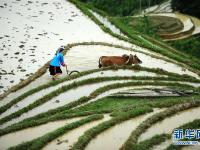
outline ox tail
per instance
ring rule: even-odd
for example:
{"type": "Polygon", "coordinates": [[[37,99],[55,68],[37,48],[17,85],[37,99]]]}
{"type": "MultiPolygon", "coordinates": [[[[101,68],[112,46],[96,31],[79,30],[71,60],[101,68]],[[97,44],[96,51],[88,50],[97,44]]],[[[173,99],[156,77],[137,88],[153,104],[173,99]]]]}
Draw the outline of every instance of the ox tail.
{"type": "Polygon", "coordinates": [[[97,67],[101,68],[102,67],[101,60],[101,56],[99,59],[99,66],[97,67]]]}

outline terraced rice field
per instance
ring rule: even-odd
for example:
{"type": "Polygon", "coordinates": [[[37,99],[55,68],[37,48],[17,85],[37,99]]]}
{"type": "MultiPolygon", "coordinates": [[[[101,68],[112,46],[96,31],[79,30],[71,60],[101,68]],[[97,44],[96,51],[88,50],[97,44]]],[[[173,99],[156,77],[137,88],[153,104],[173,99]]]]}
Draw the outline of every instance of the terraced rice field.
{"type": "MultiPolygon", "coordinates": [[[[161,34],[161,38],[162,37],[164,41],[172,41],[187,38],[191,36],[196,35],[200,33],[200,28],[199,24],[200,20],[199,19],[192,16],[186,15],[187,14],[183,14],[176,12],[172,12],[171,4],[171,0],[169,0],[159,5],[156,5],[152,7],[148,8],[141,13],[151,16],[163,17],[163,20],[167,19],[167,17],[171,17],[172,18],[177,19],[183,24],[183,28],[181,30],[171,33],[170,32],[165,34],[161,34]]],[[[174,20],[174,24],[176,23],[174,20]]]]}
{"type": "MultiPolygon", "coordinates": [[[[127,42],[128,37],[115,29],[110,29],[111,35],[102,31],[106,28],[112,28],[112,24],[104,18],[100,18],[92,11],[83,5],[81,10],[78,9],[78,3],[71,1],[73,3],[62,1],[63,3],[57,6],[68,7],[74,11],[77,11],[79,17],[83,19],[83,27],[89,29],[90,25],[95,28],[94,33],[98,30],[102,40],[96,35],[94,35],[94,41],[83,40],[77,40],[71,44],[65,43],[65,60],[68,65],[69,70],[77,70],[81,72],[70,76],[63,70],[62,76],[57,81],[52,81],[48,74],[47,63],[43,59],[42,67],[38,67],[40,70],[15,86],[6,91],[1,95],[0,108],[0,150],[9,149],[21,150],[29,149],[58,150],[68,149],[79,150],[83,149],[90,150],[112,150],[121,149],[125,150],[134,149],[168,149],[172,148],[181,149],[192,149],[195,147],[175,147],[171,139],[171,134],[175,128],[184,128],[189,127],[195,129],[200,128],[200,82],[199,70],[161,53],[157,53],[142,45],[127,42]],[[99,57],[103,55],[122,55],[125,54],[136,54],[142,61],[142,65],[120,66],[114,66],[98,69],[98,65],[99,57]],[[104,19],[110,24],[99,26],[98,19],[104,19]],[[123,38],[112,37],[115,33],[123,38]],[[92,20],[90,20],[87,16],[89,12],[92,20]],[[91,21],[97,16],[95,23],[91,21]],[[86,8],[88,13],[84,12],[86,8]],[[86,21],[89,25],[85,25],[86,21]],[[109,40],[105,39],[109,36],[109,40]]],[[[174,52],[174,57],[181,57],[183,56],[174,52]]],[[[79,32],[88,38],[86,32],[79,32]]],[[[153,43],[145,39],[152,47],[153,43]]],[[[156,44],[153,48],[158,48],[161,46],[156,44]]],[[[170,49],[162,49],[170,52],[170,49]]]]}

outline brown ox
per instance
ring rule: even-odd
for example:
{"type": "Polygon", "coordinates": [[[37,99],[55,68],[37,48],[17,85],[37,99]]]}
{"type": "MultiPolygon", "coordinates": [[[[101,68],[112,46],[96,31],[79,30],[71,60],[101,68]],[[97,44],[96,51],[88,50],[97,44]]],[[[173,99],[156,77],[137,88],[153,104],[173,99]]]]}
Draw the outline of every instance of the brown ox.
{"type": "Polygon", "coordinates": [[[131,53],[129,56],[125,54],[121,56],[101,56],[99,59],[99,68],[104,67],[116,65],[118,66],[125,65],[139,64],[143,62],[135,55],[133,56],[131,53]]]}

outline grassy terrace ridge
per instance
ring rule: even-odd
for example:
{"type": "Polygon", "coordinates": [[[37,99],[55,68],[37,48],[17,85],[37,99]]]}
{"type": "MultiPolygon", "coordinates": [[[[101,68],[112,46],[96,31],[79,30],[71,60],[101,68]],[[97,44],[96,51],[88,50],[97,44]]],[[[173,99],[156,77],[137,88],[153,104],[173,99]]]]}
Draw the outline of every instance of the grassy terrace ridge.
{"type": "MultiPolygon", "coordinates": [[[[36,119],[45,117],[49,117],[49,115],[52,115],[56,113],[61,112],[65,110],[67,110],[77,106],[80,104],[82,104],[86,102],[87,102],[93,98],[96,98],[94,97],[94,93],[96,96],[97,94],[96,95],[97,92],[95,92],[100,90],[98,89],[92,93],[91,94],[89,97],[82,97],[78,100],[70,103],[61,107],[51,110],[48,111],[44,113],[37,115],[35,115],[37,116],[30,118],[34,120],[36,119]]],[[[113,85],[111,85],[112,87],[109,86],[109,87],[108,86],[100,88],[100,89],[102,93],[106,91],[106,90],[110,90],[109,88],[118,88],[119,87],[115,86],[119,84],[115,84],[113,85]]],[[[197,90],[197,92],[200,90],[192,88],[193,90],[197,90]]],[[[185,85],[185,90],[187,87],[187,89],[190,87],[186,86],[185,85]]],[[[182,89],[184,88],[182,87],[178,87],[182,89]]],[[[98,91],[98,94],[102,94],[100,93],[98,91]]],[[[124,85],[127,86],[128,86],[128,84],[124,85]]],[[[25,119],[28,120],[30,119],[25,119]]],[[[171,86],[170,88],[172,88],[171,86]]]]}
{"type": "Polygon", "coordinates": [[[103,118],[103,115],[93,115],[83,119],[82,119],[79,121],[78,121],[65,125],[64,126],[57,129],[42,136],[32,140],[18,145],[13,147],[9,148],[9,150],[28,150],[26,149],[33,150],[37,150],[43,148],[46,144],[50,142],[56,138],[70,131],[83,125],[87,123],[89,123],[93,121],[98,120],[103,118]]]}
{"type": "MultiPolygon", "coordinates": [[[[103,123],[93,128],[92,128],[85,132],[85,134],[78,139],[77,143],[74,144],[72,148],[74,150],[82,150],[86,147],[88,143],[100,133],[111,127],[123,121],[126,121],[123,119],[122,121],[120,120],[115,123],[113,123],[113,121],[115,122],[115,119],[119,117],[116,117],[111,120],[103,123]]],[[[183,104],[176,105],[171,107],[165,111],[163,112],[158,113],[147,119],[148,120],[156,116],[157,121],[163,119],[162,117],[163,117],[162,115],[167,112],[170,112],[171,114],[168,113],[167,115],[172,115],[180,110],[185,110],[194,107],[200,106],[200,101],[194,101],[196,102],[192,102],[183,104]],[[177,108],[178,106],[179,110],[177,108]],[[180,108],[181,107],[183,108],[180,108]]],[[[131,149],[132,150],[136,143],[135,142],[128,145],[124,145],[121,149],[121,150],[125,149],[127,150],[131,149]]],[[[153,124],[149,123],[150,124],[144,122],[138,126],[136,130],[138,130],[138,128],[141,128],[142,125],[146,126],[150,126],[153,124]]],[[[161,141],[157,141],[157,139],[156,139],[152,142],[159,143],[165,140],[163,138],[161,141]]],[[[140,134],[144,132],[145,130],[145,128],[143,128],[143,130],[141,129],[140,134]]],[[[136,110],[138,109],[137,108],[136,108],[132,110],[130,110],[130,112],[136,110]]],[[[125,113],[122,112],[121,114],[127,115],[126,111],[125,113]]],[[[140,110],[142,110],[142,108],[138,108],[139,111],[140,110]]],[[[149,145],[153,143],[148,143],[149,145]]],[[[143,109],[145,108],[144,106],[143,109]]],[[[134,135],[133,133],[132,136],[134,135]]],[[[126,120],[128,120],[127,118],[126,120]]]]}
{"type": "Polygon", "coordinates": [[[188,55],[178,51],[173,48],[172,48],[164,43],[143,35],[140,35],[142,37],[146,40],[144,40],[134,33],[134,34],[129,33],[128,28],[126,27],[124,27],[119,24],[116,24],[119,22],[115,22],[109,17],[107,17],[107,15],[105,12],[103,13],[97,9],[90,5],[87,5],[77,0],[68,0],[77,6],[82,12],[90,18],[98,25],[102,28],[102,30],[121,40],[123,40],[137,45],[148,49],[152,51],[156,52],[173,59],[179,62],[183,66],[187,66],[187,68],[195,72],[199,75],[200,75],[200,68],[199,61],[197,60],[193,61],[193,63],[189,63],[191,62],[188,55]],[[108,28],[103,25],[88,9],[91,9],[96,12],[107,18],[110,22],[119,28],[121,32],[128,36],[129,38],[124,37],[120,35],[114,33],[108,28]],[[149,43],[153,42],[159,45],[159,47],[154,45],[153,43],[151,44],[149,43]],[[151,40],[149,41],[147,43],[147,40],[151,40]],[[187,62],[185,61],[188,60],[187,62]]]}
{"type": "MultiPolygon", "coordinates": [[[[96,83],[104,81],[123,80],[154,80],[154,82],[147,82],[141,81],[122,83],[112,84],[108,86],[101,88],[92,93],[92,94],[89,96],[93,98],[106,91],[105,90],[105,89],[109,90],[110,89],[117,88],[125,86],[148,85],[156,85],[175,86],[183,86],[192,88],[190,87],[193,87],[188,85],[177,83],[163,83],[158,81],[182,81],[178,78],[170,77],[166,78],[158,77],[101,77],[99,78],[93,78],[84,80],[70,84],[71,85],[64,86],[39,99],[27,106],[5,117],[1,119],[0,120],[0,125],[14,118],[21,116],[22,114],[27,112],[41,105],[62,93],[67,92],[67,91],[77,87],[89,84],[96,83]]],[[[80,104],[85,102],[88,101],[88,98],[84,98],[79,101],[72,102],[67,105],[70,108],[77,106],[80,104]]]]}
{"type": "MultiPolygon", "coordinates": [[[[151,138],[141,142],[134,145],[133,144],[132,150],[145,150],[149,148],[152,148],[157,145],[161,144],[161,143],[166,141],[167,140],[172,138],[172,134],[162,134],[160,135],[156,135],[151,138]]],[[[185,124],[179,127],[176,128],[178,129],[184,129],[182,130],[189,129],[199,129],[200,125],[200,119],[197,119],[193,121],[185,124]]],[[[185,146],[178,145],[174,145],[172,144],[165,149],[167,150],[179,150],[183,148],[185,146]]]]}
{"type": "MultiPolygon", "coordinates": [[[[106,1],[108,0],[81,0],[79,1],[86,2],[88,4],[89,4],[93,5],[99,9],[103,10],[111,16],[124,16],[131,15],[137,13],[139,13],[139,9],[140,1],[125,0],[121,1],[112,0],[106,1]]],[[[152,6],[161,4],[167,0],[158,0],[160,1],[151,0],[150,4],[149,5],[152,6]]],[[[141,8],[144,9],[148,7],[148,6],[148,1],[141,1],[141,8]]]]}
{"type": "MultiPolygon", "coordinates": [[[[197,119],[193,121],[185,124],[177,128],[178,129],[183,129],[185,132],[185,129],[199,129],[200,125],[200,119],[197,119]]],[[[165,149],[167,150],[180,150],[187,145],[172,145],[172,144],[165,149]]],[[[183,139],[182,141],[187,141],[187,139],[183,139]]],[[[198,141],[200,142],[199,139],[198,141]]],[[[196,139],[195,140],[196,142],[196,139]]]]}
{"type": "MultiPolygon", "coordinates": [[[[7,95],[20,89],[27,85],[44,74],[46,72],[49,65],[49,61],[44,65],[35,73],[31,76],[25,80],[24,80],[18,84],[12,87],[2,94],[0,96],[0,100],[7,96],[7,95]]],[[[142,53],[150,56],[155,58],[162,59],[163,59],[170,62],[176,63],[175,61],[171,61],[171,60],[160,57],[147,53],[134,49],[125,47],[118,45],[112,44],[101,42],[83,42],[81,43],[77,43],[69,44],[66,46],[65,47],[65,51],[63,52],[64,56],[67,52],[67,51],[76,46],[85,45],[96,45],[109,46],[117,48],[121,48],[125,50],[128,50],[142,53]]]]}
{"type": "Polygon", "coordinates": [[[189,38],[177,40],[178,41],[171,41],[167,43],[171,45],[174,47],[175,47],[181,51],[182,51],[192,56],[198,58],[196,59],[200,59],[200,52],[198,48],[200,47],[200,37],[189,37],[189,38]]]}
{"type": "Polygon", "coordinates": [[[113,126],[122,122],[143,114],[145,114],[153,111],[153,109],[149,107],[144,107],[140,108],[136,108],[125,113],[121,113],[116,117],[108,121],[102,123],[95,127],[90,129],[84,133],[84,135],[79,137],[78,141],[73,145],[72,150],[83,150],[88,143],[100,133],[106,130],[107,129],[111,128],[113,126]]]}
{"type": "MultiPolygon", "coordinates": [[[[39,68],[37,72],[36,72],[32,75],[26,79],[22,81],[18,84],[12,87],[6,91],[2,94],[0,96],[0,100],[1,100],[11,93],[14,92],[15,92],[20,89],[24,87],[32,82],[44,74],[47,70],[47,69],[49,66],[50,61],[48,61],[48,62],[44,64],[41,68],[39,68]]],[[[69,45],[65,46],[65,50],[63,51],[63,55],[65,55],[68,50],[74,45],[72,44],[67,44],[69,45]]]]}
{"type": "MultiPolygon", "coordinates": [[[[69,45],[65,46],[65,50],[63,54],[65,55],[67,52],[67,51],[76,46],[87,45],[98,45],[107,46],[124,49],[124,50],[133,51],[145,54],[146,55],[150,56],[154,58],[161,59],[169,62],[174,63],[178,65],[182,65],[175,61],[168,59],[144,52],[134,49],[114,44],[112,44],[101,42],[80,42],[82,43],[78,43],[68,44],[69,45]]],[[[28,78],[22,82],[14,86],[8,90],[4,93],[0,95],[0,100],[1,100],[8,95],[13,92],[15,92],[20,89],[31,83],[33,81],[41,76],[46,72],[49,65],[49,62],[46,63],[46,64],[41,67],[38,71],[28,78]]],[[[55,84],[56,85],[61,82],[65,80],[77,78],[81,76],[86,75],[88,73],[92,73],[89,71],[85,71],[79,75],[73,75],[69,77],[67,77],[58,81],[54,81],[54,84],[51,82],[44,85],[38,87],[38,90],[36,89],[32,89],[32,92],[29,93],[34,93],[36,92],[39,90],[46,88],[48,86],[53,86],[55,84]]]]}
{"type": "MultiPolygon", "coordinates": [[[[50,87],[55,86],[59,84],[70,80],[75,79],[84,75],[87,75],[93,73],[102,71],[102,70],[102,69],[94,69],[95,70],[86,71],[74,76],[67,77],[56,81],[55,82],[53,81],[46,84],[33,89],[25,93],[14,99],[8,103],[1,107],[0,108],[0,114],[4,112],[11,107],[25,98],[39,91],[50,87]]],[[[180,81],[182,80],[191,82],[200,83],[200,80],[194,78],[186,75],[182,76],[174,73],[170,73],[162,70],[160,69],[150,69],[138,66],[126,66],[117,68],[114,70],[119,69],[128,69],[136,71],[146,71],[158,74],[159,75],[166,75],[170,77],[173,77],[181,79],[180,81]]],[[[115,69],[114,68],[112,67],[108,67],[110,68],[104,68],[103,70],[115,69]]],[[[168,78],[164,78],[162,79],[166,79],[168,78]]],[[[78,86],[77,84],[76,88],[78,86]]],[[[138,79],[140,79],[139,77],[138,79]]]]}
{"type": "MultiPolygon", "coordinates": [[[[46,112],[27,119],[23,120],[22,121],[5,128],[0,130],[0,135],[3,135],[9,133],[13,131],[16,131],[24,128],[31,127],[42,124],[52,121],[59,120],[65,118],[70,118],[74,117],[87,115],[93,113],[100,113],[99,111],[87,112],[78,114],[72,110],[72,114],[70,116],[69,114],[71,110],[70,109],[75,107],[79,105],[87,102],[91,100],[97,96],[111,89],[116,89],[116,88],[132,86],[137,86],[138,84],[141,86],[150,85],[154,85],[172,86],[176,87],[177,86],[182,88],[185,87],[194,89],[194,88],[190,86],[177,83],[172,83],[152,82],[128,82],[126,83],[118,83],[110,85],[100,88],[93,92],[87,97],[82,97],[76,101],[70,103],[63,106],[59,107],[55,109],[50,110],[46,112]]],[[[161,104],[163,103],[154,104],[158,107],[164,107],[162,106],[168,107],[172,105],[170,104],[176,104],[176,102],[168,102],[165,104],[161,104]]],[[[15,114],[13,114],[2,121],[5,121],[3,122],[11,120],[8,118],[15,118],[15,114]]],[[[109,109],[104,109],[102,112],[102,113],[111,112],[109,109]]],[[[195,95],[193,98],[194,100],[196,97],[195,95]]],[[[152,106],[154,105],[150,104],[148,105],[152,106]]],[[[181,99],[180,102],[183,102],[181,99]]],[[[197,96],[198,99],[198,94],[197,96]]],[[[180,98],[183,99],[185,98],[180,98]]]]}
{"type": "Polygon", "coordinates": [[[189,78],[192,81],[196,82],[200,82],[200,80],[197,80],[193,77],[188,76],[186,75],[182,75],[182,76],[177,74],[168,72],[161,69],[152,69],[139,66],[123,66],[121,67],[109,67],[101,69],[93,69],[88,71],[84,71],[78,74],[70,76],[65,77],[59,80],[48,82],[48,83],[35,88],[28,91],[19,96],[20,97],[15,98],[10,102],[1,107],[0,108],[0,114],[4,112],[9,108],[18,102],[31,95],[40,91],[41,90],[46,89],[50,87],[55,86],[61,83],[75,79],[76,79],[85,75],[87,75],[98,72],[102,71],[111,70],[124,69],[128,69],[136,71],[146,71],[154,73],[161,75],[173,76],[182,78],[183,80],[187,79],[189,82],[189,78]]]}
{"type": "MultiPolygon", "coordinates": [[[[147,40],[151,43],[157,45],[159,47],[165,48],[166,49],[170,49],[170,51],[168,51],[169,55],[171,55],[175,53],[176,54],[180,56],[180,57],[187,58],[187,59],[192,61],[193,62],[198,63],[196,64],[200,63],[199,59],[195,58],[197,57],[192,57],[192,56],[180,51],[161,41],[147,35],[139,33],[140,32],[135,31],[135,27],[134,29],[133,26],[129,25],[130,23],[134,18],[135,17],[130,16],[128,17],[110,17],[110,21],[117,26],[123,30],[127,32],[133,36],[133,34],[137,35],[139,37],[144,37],[140,39],[143,40],[145,42],[144,40],[146,39],[147,40]]],[[[151,17],[153,16],[148,16],[151,17]]]]}
{"type": "Polygon", "coordinates": [[[170,138],[170,135],[166,134],[162,134],[160,135],[156,135],[151,138],[137,144],[133,145],[134,146],[130,149],[133,150],[149,150],[153,148],[153,146],[157,145],[161,143],[170,138]]]}
{"type": "Polygon", "coordinates": [[[167,117],[169,117],[181,111],[200,106],[200,100],[196,100],[198,101],[194,101],[181,104],[173,106],[164,111],[154,115],[151,117],[150,117],[144,121],[133,131],[128,139],[121,148],[121,150],[128,150],[132,149],[133,146],[137,143],[139,136],[143,133],[150,127],[154,124],[166,118],[167,117]]]}
{"type": "Polygon", "coordinates": [[[192,101],[195,101],[200,98],[199,94],[194,96],[186,97],[163,97],[157,98],[154,100],[151,98],[137,98],[133,100],[135,101],[130,101],[130,98],[121,98],[120,101],[116,101],[116,98],[111,98],[106,97],[90,103],[75,109],[71,110],[63,109],[63,111],[59,110],[52,113],[51,111],[43,114],[44,115],[39,115],[22,121],[0,130],[0,136],[16,131],[31,127],[32,127],[44,124],[49,122],[77,117],[86,116],[94,114],[100,114],[111,113],[111,116],[115,117],[121,112],[127,112],[127,110],[135,109],[136,108],[147,107],[157,108],[170,107],[179,104],[192,101]]]}
{"type": "MultiPolygon", "coordinates": [[[[151,49],[149,48],[151,50],[158,53],[168,57],[172,59],[182,63],[182,65],[186,66],[186,65],[196,69],[196,71],[199,75],[200,74],[199,69],[200,71],[200,67],[199,65],[200,61],[197,59],[177,50],[162,42],[148,36],[147,35],[137,34],[132,31],[129,31],[132,29],[130,29],[125,25],[124,25],[114,18],[110,18],[110,21],[121,29],[121,31],[125,31],[123,33],[127,35],[130,38],[135,39],[135,38],[139,39],[144,43],[142,44],[148,45],[150,44],[152,48],[151,49]],[[135,34],[136,34],[134,37],[132,36],[135,34]]],[[[146,48],[148,48],[147,46],[146,48]]]]}

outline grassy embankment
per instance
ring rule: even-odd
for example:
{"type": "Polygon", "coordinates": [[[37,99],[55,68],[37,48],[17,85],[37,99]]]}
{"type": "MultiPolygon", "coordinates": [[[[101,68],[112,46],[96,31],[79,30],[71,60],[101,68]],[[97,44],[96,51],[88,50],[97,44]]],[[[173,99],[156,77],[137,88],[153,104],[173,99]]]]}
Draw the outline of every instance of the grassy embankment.
{"type": "MultiPolygon", "coordinates": [[[[21,100],[29,96],[30,95],[47,88],[50,87],[55,86],[62,82],[78,78],[79,77],[81,77],[85,75],[99,71],[101,70],[95,69],[93,70],[86,71],[79,73],[80,74],[65,77],[62,79],[39,86],[26,92],[20,96],[16,98],[9,103],[0,108],[0,113],[2,113],[13,105],[20,101],[21,100]]],[[[121,48],[128,51],[132,51],[139,52],[157,59],[161,59],[166,61],[169,62],[177,64],[174,61],[151,54],[134,49],[125,47],[119,45],[115,45],[107,43],[97,42],[83,42],[81,43],[68,44],[65,48],[65,53],[63,54],[67,53],[67,51],[76,46],[85,45],[96,45],[109,46],[117,48],[121,48]]],[[[47,70],[48,66],[48,63],[47,63],[42,67],[33,75],[29,78],[18,84],[7,91],[2,95],[1,95],[0,99],[2,99],[12,92],[15,92],[20,89],[24,87],[35,80],[36,79],[43,75],[47,70]]],[[[112,67],[107,67],[109,68],[105,68],[102,70],[108,70],[114,68],[112,67]]],[[[124,68],[127,68],[125,65],[124,68]]],[[[124,67],[120,67],[118,68],[122,68],[124,67]]],[[[145,69],[147,70],[146,67],[145,69]]],[[[136,68],[138,68],[137,66],[136,68]]],[[[149,71],[151,71],[150,69],[149,71]]]]}
{"type": "Polygon", "coordinates": [[[162,42],[154,39],[146,35],[140,33],[136,34],[138,33],[136,31],[131,29],[126,25],[120,22],[119,20],[113,19],[113,17],[108,17],[109,15],[101,10],[99,10],[92,5],[91,4],[83,3],[77,0],[71,0],[69,1],[73,3],[87,15],[96,23],[106,32],[122,40],[124,40],[132,43],[142,47],[148,48],[148,49],[161,54],[168,57],[173,59],[181,63],[182,66],[186,66],[190,68],[192,70],[200,75],[200,64],[198,59],[192,58],[186,54],[183,53],[171,47],[165,43],[162,42]],[[88,10],[88,8],[93,10],[97,12],[105,17],[121,30],[121,32],[128,36],[129,38],[128,40],[127,38],[114,33],[109,29],[102,24],[99,20],[95,18],[93,14],[88,10]]]}
{"type": "MultiPolygon", "coordinates": [[[[2,135],[15,131],[20,130],[24,128],[31,127],[43,124],[52,121],[59,120],[63,119],[89,115],[95,113],[106,113],[114,111],[115,113],[117,110],[115,111],[112,109],[108,107],[108,108],[103,107],[101,108],[106,108],[99,111],[99,109],[95,110],[95,109],[88,111],[80,111],[82,112],[70,110],[73,108],[79,105],[87,102],[91,100],[101,94],[111,89],[114,89],[122,87],[131,87],[139,85],[142,86],[150,85],[159,86],[166,86],[182,88],[184,87],[188,89],[191,89],[196,90],[192,87],[190,86],[177,83],[172,83],[154,82],[141,82],[139,81],[137,82],[117,83],[100,88],[93,92],[87,97],[82,97],[76,101],[70,103],[60,107],[35,116],[24,120],[18,123],[12,125],[2,130],[0,130],[0,135],[2,135]]],[[[175,104],[178,102],[174,102],[171,98],[170,101],[163,101],[167,103],[165,103],[159,102],[157,105],[155,100],[155,105],[158,107],[164,107],[171,106],[171,104],[175,104]]],[[[15,118],[15,114],[12,114],[12,115],[1,121],[9,121],[9,118],[15,118]]],[[[132,106],[134,108],[137,103],[135,103],[129,107],[131,110],[132,106]]],[[[152,101],[149,101],[151,102],[147,104],[150,105],[152,101]]],[[[193,99],[196,99],[194,95],[193,99]]],[[[185,97],[181,99],[185,100],[185,97]]],[[[180,103],[183,100],[179,100],[180,103]]],[[[195,89],[198,91],[199,91],[199,89],[195,89]]],[[[81,109],[82,108],[78,108],[78,110],[81,109]]],[[[153,105],[150,106],[154,107],[153,105]]]]}
{"type": "MultiPolygon", "coordinates": [[[[170,83],[164,82],[166,83],[158,82],[142,82],[138,80],[144,80],[149,81],[147,80],[162,81],[183,81],[179,79],[181,78],[169,77],[165,78],[161,77],[101,77],[97,78],[93,78],[84,80],[77,82],[73,82],[73,83],[62,87],[46,95],[27,106],[5,117],[1,119],[0,120],[0,124],[2,124],[14,118],[21,116],[22,114],[27,112],[45,103],[55,97],[74,88],[85,85],[92,84],[105,81],[124,80],[134,80],[139,82],[131,82],[125,83],[124,87],[125,85],[129,86],[144,85],[155,85],[159,84],[169,86],[180,86],[181,84],[174,82],[175,83],[170,83]]],[[[77,101],[71,103],[67,105],[69,108],[69,105],[73,103],[74,104],[70,106],[70,108],[73,107],[77,106],[77,105],[87,101],[89,100],[81,99],[81,102],[77,101]]],[[[101,92],[100,90],[99,93],[95,92],[98,94],[91,93],[94,94],[90,96],[95,97],[100,94],[103,93],[105,88],[103,88],[101,92]]],[[[113,85],[111,85],[111,87],[107,90],[117,88],[118,83],[113,85]]],[[[184,85],[183,83],[183,86],[190,87],[192,86],[184,85]]],[[[118,88],[121,87],[120,83],[118,88]]]]}
{"type": "Polygon", "coordinates": [[[128,139],[125,144],[124,144],[122,149],[124,149],[128,150],[132,148],[137,142],[140,135],[146,131],[149,127],[158,122],[179,112],[181,111],[195,107],[199,107],[200,106],[200,102],[199,100],[195,102],[191,102],[178,105],[174,106],[173,106],[162,112],[154,115],[146,120],[141,124],[133,131],[128,139]]]}
{"type": "MultiPolygon", "coordinates": [[[[199,129],[200,125],[200,119],[197,119],[193,121],[183,125],[177,128],[178,129],[183,129],[183,133],[185,133],[185,130],[188,129],[199,129]]],[[[181,145],[183,146],[179,145],[174,145],[172,144],[165,149],[167,150],[180,150],[185,146],[187,145],[181,145]]],[[[192,140],[196,141],[199,141],[200,143],[200,140],[198,139],[191,139],[188,141],[194,141],[192,140]]],[[[186,141],[189,139],[184,139],[181,141],[186,141]]]]}
{"type": "MultiPolygon", "coordinates": [[[[96,72],[100,71],[103,69],[95,69],[93,70],[86,71],[79,73],[80,74],[65,77],[62,79],[56,81],[50,82],[46,84],[39,86],[26,92],[20,96],[14,99],[9,103],[0,108],[0,114],[2,113],[15,104],[25,98],[37,92],[50,87],[55,86],[62,82],[74,79],[96,72]]],[[[172,61],[158,56],[157,56],[143,52],[129,48],[124,47],[119,45],[115,45],[106,43],[94,42],[82,42],[84,43],[79,43],[71,44],[67,45],[65,51],[66,51],[75,46],[86,45],[98,45],[109,46],[117,48],[121,48],[128,51],[132,51],[139,52],[157,59],[162,59],[169,62],[174,63],[176,63],[172,61]]],[[[14,87],[13,87],[14,89],[18,87],[18,89],[19,89],[25,86],[34,80],[31,79],[35,76],[41,76],[42,74],[41,72],[45,73],[47,68],[46,63],[44,66],[40,68],[40,75],[38,75],[38,72],[35,73],[32,78],[30,79],[28,78],[24,84],[23,83],[20,83],[14,87]]],[[[135,67],[137,71],[138,70],[154,71],[153,69],[149,69],[141,67],[136,67],[138,66],[134,67],[133,66],[133,70],[135,67]]],[[[7,94],[13,92],[11,87],[11,89],[4,94],[7,94]]],[[[104,68],[103,70],[108,70],[114,68],[112,67],[107,67],[109,68],[104,68]]],[[[118,67],[121,68],[130,68],[132,67],[128,67],[124,66],[125,67],[118,67]]],[[[160,72],[158,71],[157,71],[158,73],[160,72]]]]}
{"type": "Polygon", "coordinates": [[[180,40],[168,42],[169,44],[183,52],[188,54],[189,55],[198,58],[196,59],[200,59],[200,37],[191,37],[189,38],[180,40]]]}
{"type": "MultiPolygon", "coordinates": [[[[104,122],[93,128],[85,132],[83,136],[79,137],[78,143],[74,144],[74,145],[72,149],[76,149],[76,150],[80,149],[84,149],[84,148],[89,142],[91,140],[97,135],[102,132],[110,128],[119,123],[129,119],[152,111],[152,108],[147,105],[142,107],[138,107],[134,109],[130,109],[125,112],[123,111],[119,112],[117,116],[114,116],[111,120],[104,122]]],[[[46,145],[49,142],[60,136],[65,133],[69,130],[73,129],[83,124],[88,122],[90,121],[86,121],[86,122],[81,120],[71,124],[67,125],[45,135],[31,141],[20,144],[12,148],[13,149],[23,149],[28,147],[32,149],[39,149],[46,145]]],[[[147,126],[150,126],[154,123],[163,119],[169,115],[169,116],[180,111],[199,106],[200,102],[198,101],[193,101],[191,102],[187,102],[184,104],[175,105],[171,105],[171,107],[165,111],[157,114],[153,116],[146,120],[147,123],[147,120],[149,124],[147,125],[145,123],[139,126],[136,130],[142,130],[146,129],[147,126]],[[144,126],[146,127],[142,127],[142,125],[144,126]]],[[[155,137],[149,141],[145,141],[142,144],[154,145],[163,142],[169,136],[164,135],[162,136],[155,137]],[[163,137],[158,139],[158,137],[163,137]]],[[[98,107],[98,105],[94,103],[103,103],[99,101],[93,103],[93,106],[98,107]]],[[[127,106],[129,102],[130,104],[130,99],[128,103],[126,100],[127,106]]],[[[90,104],[86,106],[88,107],[89,106],[91,108],[90,104]]],[[[101,105],[104,106],[105,108],[105,105],[101,105]]],[[[135,147],[135,145],[132,146],[135,147]]],[[[141,142],[140,145],[141,147],[141,142]]]]}
{"type": "Polygon", "coordinates": [[[66,133],[83,125],[90,122],[104,118],[103,117],[103,115],[93,115],[83,119],[82,119],[73,123],[68,124],[55,130],[44,135],[40,137],[24,143],[18,145],[13,147],[9,148],[9,150],[28,150],[26,149],[32,150],[36,150],[40,149],[45,146],[45,145],[53,140],[58,137],[61,136],[66,133]]]}
{"type": "MultiPolygon", "coordinates": [[[[153,124],[164,119],[164,118],[169,117],[169,116],[184,110],[195,107],[200,106],[200,101],[195,101],[197,102],[191,102],[183,104],[176,105],[171,107],[164,111],[156,114],[151,117],[150,117],[138,126],[132,133],[128,140],[125,144],[122,149],[128,149],[126,150],[132,149],[132,148],[137,142],[138,137],[148,128],[153,124]]],[[[79,137],[78,142],[74,144],[72,149],[77,150],[83,150],[90,141],[94,138],[100,133],[104,131],[109,127],[112,120],[105,122],[95,127],[88,130],[83,136],[79,137]]],[[[113,125],[115,125],[121,122],[119,121],[113,125]]],[[[157,141],[158,143],[161,141],[157,141]]],[[[141,110],[141,108],[138,109],[141,110]]],[[[122,113],[124,113],[123,111],[122,113]]]]}
{"type": "MultiPolygon", "coordinates": [[[[170,134],[164,134],[156,135],[151,138],[141,142],[133,145],[133,147],[131,147],[131,150],[141,150],[152,149],[153,147],[158,145],[167,140],[171,139],[172,137],[172,133],[170,134]]],[[[179,129],[183,129],[183,133],[186,129],[199,129],[200,125],[200,119],[197,119],[193,121],[185,124],[178,127],[176,128],[179,129]]],[[[179,145],[174,145],[172,144],[165,149],[166,150],[179,150],[183,148],[183,146],[179,145]]],[[[188,139],[184,139],[185,142],[188,139]]],[[[122,148],[120,149],[122,150],[122,148]]]]}

